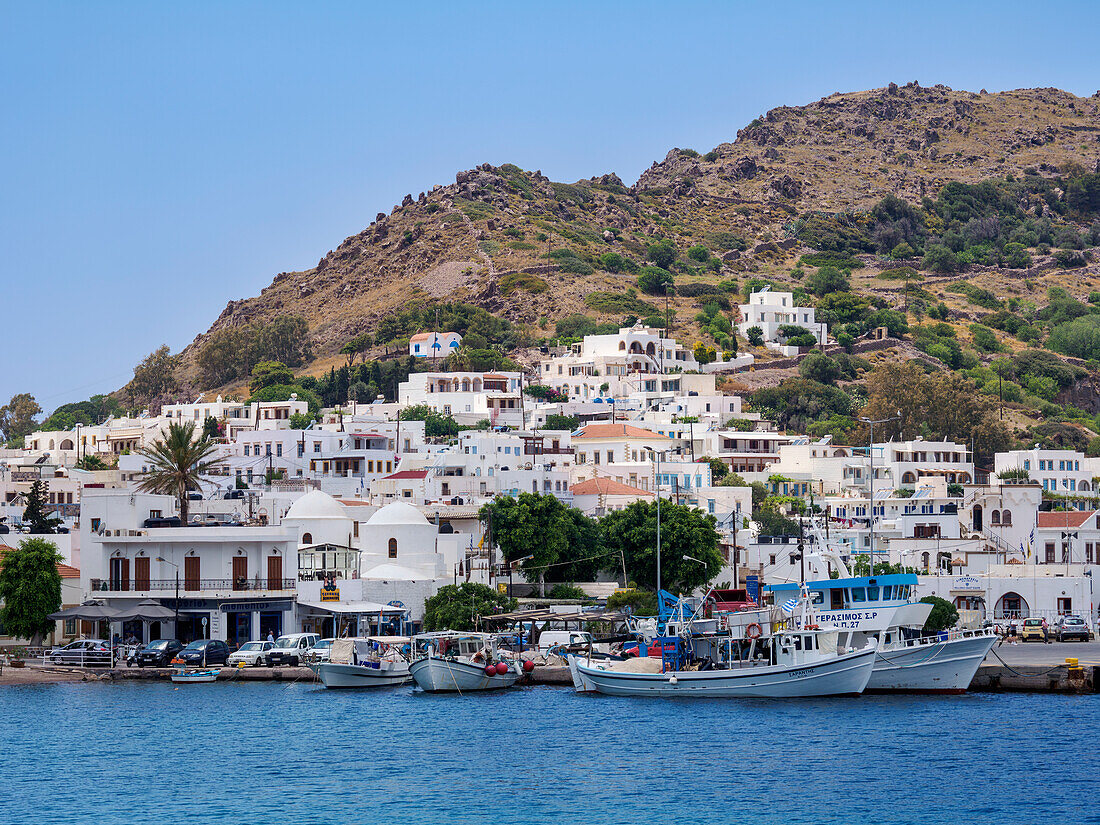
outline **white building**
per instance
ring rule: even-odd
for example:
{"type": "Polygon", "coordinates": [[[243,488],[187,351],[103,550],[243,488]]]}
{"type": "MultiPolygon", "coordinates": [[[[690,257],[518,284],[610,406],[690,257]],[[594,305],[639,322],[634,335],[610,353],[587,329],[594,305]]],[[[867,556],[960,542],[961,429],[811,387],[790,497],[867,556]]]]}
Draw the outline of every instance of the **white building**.
{"type": "Polygon", "coordinates": [[[82,554],[81,584],[85,597],[102,600],[110,607],[125,607],[149,598],[178,611],[179,621],[174,629],[170,621],[146,625],[139,621],[112,628],[126,639],[132,635],[146,641],[157,638],[217,638],[239,643],[271,633],[276,636],[296,627],[294,602],[297,585],[297,536],[288,528],[233,525],[169,528],[146,528],[144,520],[173,515],[177,503],[172,497],[117,490],[87,490],[82,503],[81,538],[82,554]]]}
{"type": "Polygon", "coordinates": [[[416,334],[410,337],[409,346],[409,355],[417,357],[444,358],[458,350],[461,345],[462,337],[458,332],[426,332],[416,334]]]}
{"type": "Polygon", "coordinates": [[[1049,450],[1036,448],[1028,450],[1017,450],[998,453],[994,456],[994,470],[996,474],[1011,471],[1022,471],[1046,491],[1063,495],[1079,492],[1093,493],[1095,486],[1095,479],[1100,473],[1100,460],[1088,457],[1079,452],[1068,450],[1049,450]]]}
{"type": "Polygon", "coordinates": [[[471,424],[486,419],[493,425],[522,426],[524,401],[521,392],[521,372],[426,372],[412,374],[397,387],[400,406],[426,405],[443,414],[452,416],[458,423],[471,424]]]}
{"type": "Polygon", "coordinates": [[[748,304],[740,305],[741,322],[737,326],[742,336],[748,338],[748,330],[753,327],[760,327],[766,345],[786,355],[796,355],[798,348],[783,346],[784,337],[781,331],[782,326],[798,326],[813,334],[819,345],[827,342],[828,329],[826,324],[815,320],[815,308],[795,306],[793,293],[772,291],[768,286],[750,295],[748,304]]]}

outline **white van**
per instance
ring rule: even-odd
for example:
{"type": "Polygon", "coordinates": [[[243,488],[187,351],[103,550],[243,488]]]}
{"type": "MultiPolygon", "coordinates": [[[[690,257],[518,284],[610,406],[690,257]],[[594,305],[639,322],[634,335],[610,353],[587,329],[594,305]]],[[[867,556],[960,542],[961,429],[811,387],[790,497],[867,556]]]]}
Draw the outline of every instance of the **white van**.
{"type": "Polygon", "coordinates": [[[596,648],[592,634],[586,631],[545,630],[538,637],[538,647],[539,653],[545,656],[552,648],[560,647],[564,648],[579,647],[591,644],[596,648]]]}
{"type": "Polygon", "coordinates": [[[267,666],[272,667],[279,665],[284,665],[296,666],[305,661],[305,654],[321,639],[318,633],[298,633],[280,636],[265,654],[267,666]]]}

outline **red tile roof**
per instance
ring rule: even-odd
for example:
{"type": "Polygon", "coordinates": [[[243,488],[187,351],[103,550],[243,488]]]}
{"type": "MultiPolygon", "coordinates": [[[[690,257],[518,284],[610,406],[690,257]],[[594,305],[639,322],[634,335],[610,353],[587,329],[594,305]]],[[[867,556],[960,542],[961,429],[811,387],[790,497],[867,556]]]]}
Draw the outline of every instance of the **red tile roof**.
{"type": "Polygon", "coordinates": [[[1066,528],[1079,528],[1098,511],[1066,511],[1064,512],[1038,512],[1038,527],[1047,529],[1066,528]]]}
{"type": "MultiPolygon", "coordinates": [[[[65,579],[80,578],[80,570],[64,563],[58,563],[57,568],[61,578],[65,579]]],[[[15,549],[7,545],[0,544],[0,565],[2,565],[4,556],[15,549]]]]}
{"type": "Polygon", "coordinates": [[[652,496],[651,492],[605,477],[596,477],[574,484],[571,489],[574,495],[629,495],[652,496]]]}
{"type": "Polygon", "coordinates": [[[649,430],[633,426],[629,424],[616,422],[617,423],[590,423],[583,427],[577,435],[573,436],[574,439],[617,439],[636,438],[669,440],[666,436],[660,435],[649,430]]]}
{"type": "Polygon", "coordinates": [[[399,471],[382,478],[385,480],[418,479],[426,478],[428,472],[425,468],[424,470],[413,470],[399,471]]]}

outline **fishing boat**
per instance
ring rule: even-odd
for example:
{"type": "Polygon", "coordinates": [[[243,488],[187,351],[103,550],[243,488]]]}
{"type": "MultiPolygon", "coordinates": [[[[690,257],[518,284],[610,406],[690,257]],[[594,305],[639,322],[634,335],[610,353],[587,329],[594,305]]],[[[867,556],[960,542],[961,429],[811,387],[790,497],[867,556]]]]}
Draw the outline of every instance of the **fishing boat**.
{"type": "MultiPolygon", "coordinates": [[[[874,640],[856,648],[839,645],[839,633],[806,621],[804,629],[795,630],[774,608],[750,607],[733,615],[705,616],[706,603],[692,598],[681,598],[662,590],[658,592],[658,617],[635,621],[633,628],[638,637],[636,657],[600,660],[584,655],[572,655],[568,661],[576,690],[624,696],[698,696],[722,698],[789,698],[862,693],[869,678],[874,661],[874,640]]],[[[808,619],[813,614],[808,591],[800,602],[808,619]]]]}
{"type": "MultiPolygon", "coordinates": [[[[874,667],[866,690],[870,692],[961,693],[966,691],[997,638],[990,628],[967,628],[929,633],[923,630],[933,605],[914,600],[913,594],[918,583],[916,574],[907,573],[872,576],[852,576],[842,558],[818,535],[816,544],[819,550],[806,555],[815,579],[806,583],[814,609],[814,622],[838,631],[841,645],[858,647],[873,639],[877,644],[874,667]],[[825,559],[839,572],[839,578],[831,579],[822,567],[825,559]]],[[[776,604],[800,590],[800,584],[790,583],[764,587],[776,604]]],[[[804,623],[792,614],[793,625],[800,626],[804,623]]]]}
{"type": "MultiPolygon", "coordinates": [[[[989,628],[955,629],[930,634],[922,630],[933,605],[913,600],[912,594],[918,581],[916,574],[890,574],[809,581],[806,585],[817,606],[816,621],[837,631],[843,645],[859,646],[871,638],[877,642],[875,662],[867,690],[873,692],[895,692],[961,693],[966,691],[997,638],[989,628]]],[[[799,585],[781,584],[768,587],[778,602],[799,585]]]]}
{"type": "Polygon", "coordinates": [[[528,663],[504,659],[499,647],[500,637],[496,634],[443,631],[418,635],[412,638],[412,660],[409,670],[417,686],[425,692],[458,692],[494,690],[513,686],[523,673],[528,663]]]}
{"type": "Polygon", "coordinates": [[[407,683],[411,678],[408,660],[401,653],[400,648],[410,643],[410,637],[371,636],[367,637],[337,639],[332,643],[328,661],[309,664],[310,668],[315,672],[325,688],[363,688],[395,686],[407,683]]]}
{"type": "Polygon", "coordinates": [[[197,670],[185,670],[171,675],[170,680],[175,683],[209,683],[217,680],[220,670],[216,668],[211,669],[197,670]]]}

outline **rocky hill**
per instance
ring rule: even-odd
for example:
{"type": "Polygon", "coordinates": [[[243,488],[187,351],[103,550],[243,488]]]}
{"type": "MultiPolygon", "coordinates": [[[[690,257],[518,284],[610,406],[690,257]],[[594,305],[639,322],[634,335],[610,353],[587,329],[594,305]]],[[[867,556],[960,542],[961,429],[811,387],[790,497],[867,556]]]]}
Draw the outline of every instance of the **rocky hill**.
{"type": "MultiPolygon", "coordinates": [[[[671,239],[677,259],[668,264],[676,276],[674,335],[692,341],[700,337],[699,296],[714,292],[713,286],[755,276],[795,285],[807,270],[792,270],[800,256],[814,249],[801,229],[808,214],[859,213],[891,194],[918,206],[949,182],[978,183],[989,179],[1056,178],[1072,167],[1077,175],[1100,171],[1100,97],[1081,98],[1052,88],[993,93],[960,91],[911,83],[864,92],[831,95],[807,106],[774,108],[739,131],[735,140],[705,152],[674,148],[629,187],[613,172],[570,184],[554,183],[538,171],[486,164],[457,174],[455,182],[413,195],[323,256],[313,270],[281,273],[257,297],[231,301],[212,326],[183,352],[190,384],[199,386],[195,357],[212,333],[295,314],[307,320],[314,355],[324,364],[351,337],[375,330],[382,319],[400,309],[436,301],[472,303],[525,328],[534,340],[554,334],[554,321],[579,312],[605,322],[663,307],[662,299],[629,293],[655,239],[671,239]]],[[[1018,298],[1040,301],[1054,282],[1082,298],[1098,284],[1096,264],[1067,269],[1030,243],[1034,255],[1025,270],[1010,270],[998,262],[972,265],[967,278],[1003,298],[1007,284],[1018,298]]],[[[863,253],[864,266],[852,276],[852,290],[882,304],[900,307],[902,284],[876,276],[894,263],[863,253]]],[[[962,322],[982,314],[967,298],[930,280],[924,284],[928,301],[943,301],[962,322]]],[[[1029,214],[1042,215],[1046,206],[1028,204],[1029,214]]]]}

